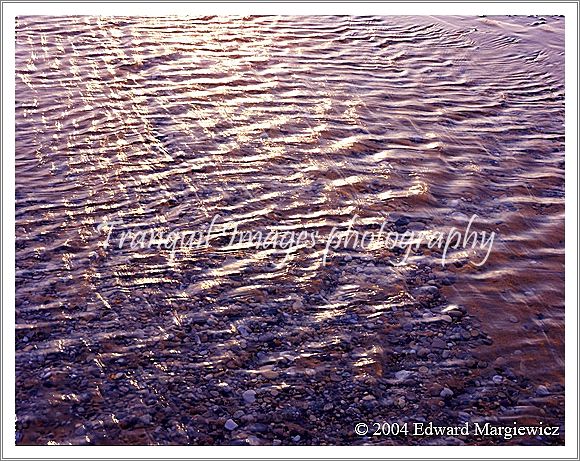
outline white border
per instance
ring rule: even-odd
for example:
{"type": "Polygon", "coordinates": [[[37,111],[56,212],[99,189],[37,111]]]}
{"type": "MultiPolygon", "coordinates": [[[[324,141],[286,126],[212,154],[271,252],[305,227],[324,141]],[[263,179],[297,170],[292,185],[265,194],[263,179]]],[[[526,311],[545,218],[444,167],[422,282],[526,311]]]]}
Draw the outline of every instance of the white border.
{"type": "Polygon", "coordinates": [[[3,224],[3,329],[2,333],[4,370],[3,395],[3,455],[12,458],[117,458],[121,457],[222,458],[226,457],[249,458],[337,458],[342,457],[361,458],[440,458],[444,459],[493,458],[576,458],[577,429],[577,359],[578,342],[577,319],[577,238],[578,153],[577,138],[578,63],[576,3],[496,3],[492,4],[420,3],[352,3],[157,3],[153,4],[107,3],[90,4],[68,3],[3,3],[2,45],[3,49],[3,121],[3,224]],[[472,446],[466,447],[398,446],[368,447],[181,447],[16,447],[14,443],[15,373],[14,347],[15,331],[14,309],[15,213],[14,113],[15,109],[14,50],[15,16],[29,14],[66,15],[74,14],[93,15],[189,15],[306,14],[375,15],[418,14],[424,15],[535,14],[543,15],[556,14],[565,15],[566,39],[565,61],[566,65],[566,307],[566,447],[532,447],[520,446],[508,447],[472,446]]]}

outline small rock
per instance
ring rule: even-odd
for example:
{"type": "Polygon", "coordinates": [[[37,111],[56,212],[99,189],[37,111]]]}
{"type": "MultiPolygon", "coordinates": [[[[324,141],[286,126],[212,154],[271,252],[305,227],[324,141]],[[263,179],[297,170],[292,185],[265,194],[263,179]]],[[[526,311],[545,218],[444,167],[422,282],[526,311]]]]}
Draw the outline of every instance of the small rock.
{"type": "Polygon", "coordinates": [[[407,226],[410,222],[411,221],[407,218],[405,217],[401,217],[395,221],[395,226],[401,228],[407,226]]]}
{"type": "Polygon", "coordinates": [[[255,398],[256,392],[253,390],[245,390],[242,395],[243,399],[246,403],[251,404],[255,402],[256,400],[256,396],[255,398]]]}
{"type": "Polygon", "coordinates": [[[447,346],[445,342],[439,338],[435,338],[432,342],[432,347],[434,348],[441,349],[445,349],[447,346]]]}
{"type": "Polygon", "coordinates": [[[536,390],[536,394],[539,396],[546,396],[550,395],[550,392],[547,387],[543,385],[539,385],[536,390]]]}
{"type": "Polygon", "coordinates": [[[247,338],[251,336],[250,332],[249,331],[246,327],[242,325],[237,327],[238,331],[242,337],[247,338]]]}
{"type": "Polygon", "coordinates": [[[411,371],[405,370],[401,370],[395,373],[395,378],[398,380],[404,380],[408,378],[413,374],[411,371]]]}
{"type": "Polygon", "coordinates": [[[248,431],[253,432],[257,432],[261,433],[269,431],[268,430],[268,426],[262,423],[256,423],[249,425],[247,428],[248,431]]]}
{"type": "Polygon", "coordinates": [[[517,323],[519,322],[518,318],[514,315],[509,315],[508,318],[509,321],[513,323],[517,323]]]}
{"type": "Polygon", "coordinates": [[[251,414],[244,414],[241,418],[242,422],[247,424],[248,423],[253,423],[255,420],[255,416],[251,414]]]}
{"type": "Polygon", "coordinates": [[[422,347],[423,348],[419,348],[417,352],[417,357],[421,357],[419,358],[426,357],[429,353],[429,349],[422,347]]]}
{"type": "Polygon", "coordinates": [[[501,384],[503,381],[503,377],[499,375],[495,375],[492,377],[492,381],[496,384],[501,384]]]}
{"type": "Polygon", "coordinates": [[[444,398],[444,399],[452,397],[454,394],[452,390],[446,387],[440,392],[440,397],[444,398]]]}
{"type": "Polygon", "coordinates": [[[232,419],[228,419],[225,424],[224,426],[227,430],[231,431],[235,430],[238,426],[238,424],[234,421],[232,419]]]}
{"type": "Polygon", "coordinates": [[[334,373],[330,375],[330,380],[334,382],[339,382],[343,381],[343,378],[339,375],[335,373],[334,373]]]}
{"type": "Polygon", "coordinates": [[[449,312],[449,315],[453,318],[459,319],[460,318],[464,316],[464,314],[462,311],[458,310],[453,310],[449,312]]]}
{"type": "Polygon", "coordinates": [[[276,379],[279,375],[278,371],[268,370],[262,373],[262,376],[267,379],[276,379]]]}
{"type": "Polygon", "coordinates": [[[277,337],[272,333],[267,333],[260,335],[259,338],[258,338],[260,342],[267,343],[275,339],[277,337]]]}
{"type": "Polygon", "coordinates": [[[443,386],[437,383],[433,383],[429,388],[430,395],[434,397],[440,395],[441,391],[443,390],[443,386]]]}
{"type": "Polygon", "coordinates": [[[134,332],[134,336],[139,339],[143,339],[145,336],[145,332],[141,329],[136,329],[134,332]]]}
{"type": "Polygon", "coordinates": [[[246,442],[251,446],[257,446],[261,445],[261,441],[258,437],[251,435],[246,438],[246,442]]]}
{"type": "Polygon", "coordinates": [[[432,285],[424,285],[424,286],[416,288],[413,292],[414,297],[422,304],[428,304],[430,303],[439,296],[439,291],[437,287],[432,285]]]}
{"type": "Polygon", "coordinates": [[[298,300],[292,304],[292,308],[295,309],[299,309],[303,308],[303,304],[302,301],[298,300]]]}
{"type": "Polygon", "coordinates": [[[496,367],[502,367],[507,363],[507,359],[504,357],[500,356],[495,359],[494,363],[496,367]]]}

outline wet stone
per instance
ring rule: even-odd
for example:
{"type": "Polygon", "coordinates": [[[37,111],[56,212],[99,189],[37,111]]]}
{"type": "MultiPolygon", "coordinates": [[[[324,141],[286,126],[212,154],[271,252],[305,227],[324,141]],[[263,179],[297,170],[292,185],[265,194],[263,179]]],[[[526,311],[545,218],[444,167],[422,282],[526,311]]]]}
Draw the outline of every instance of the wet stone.
{"type": "Polygon", "coordinates": [[[419,358],[425,357],[430,353],[429,349],[422,347],[417,350],[417,357],[421,357],[419,358]]]}
{"type": "Polygon", "coordinates": [[[539,396],[546,396],[550,395],[550,391],[549,390],[546,386],[542,385],[539,385],[536,389],[536,394],[539,396]]]}
{"type": "Polygon", "coordinates": [[[224,426],[227,430],[231,431],[235,430],[238,426],[238,424],[232,419],[228,419],[225,424],[224,426]]]}
{"type": "Polygon", "coordinates": [[[277,371],[269,370],[262,372],[262,376],[267,379],[270,380],[278,378],[279,374],[277,371]]]}
{"type": "Polygon", "coordinates": [[[438,349],[443,349],[447,347],[447,344],[443,340],[439,338],[435,338],[432,342],[431,344],[433,348],[438,349]]]}
{"type": "Polygon", "coordinates": [[[242,395],[243,399],[246,403],[251,404],[255,402],[256,400],[256,392],[252,390],[245,390],[242,395]]]}
{"type": "Polygon", "coordinates": [[[440,395],[440,397],[444,398],[444,399],[452,397],[454,394],[452,390],[446,387],[442,389],[439,395],[440,395]]]}
{"type": "Polygon", "coordinates": [[[401,381],[406,379],[413,375],[414,374],[410,371],[406,370],[401,370],[395,373],[395,377],[396,379],[401,381]]]}

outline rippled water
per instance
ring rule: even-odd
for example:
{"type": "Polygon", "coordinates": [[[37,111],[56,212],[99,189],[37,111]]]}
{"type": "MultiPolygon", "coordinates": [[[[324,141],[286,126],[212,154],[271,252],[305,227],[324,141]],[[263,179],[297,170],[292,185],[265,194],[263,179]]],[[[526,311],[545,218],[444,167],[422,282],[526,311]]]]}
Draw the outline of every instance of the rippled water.
{"type": "MultiPolygon", "coordinates": [[[[391,354],[404,356],[430,334],[428,323],[393,342],[407,319],[429,319],[450,303],[465,309],[469,329],[488,339],[453,348],[442,375],[456,373],[456,389],[469,389],[465,376],[483,381],[498,373],[530,388],[528,400],[511,401],[513,414],[527,421],[544,414],[563,425],[564,329],[564,17],[291,17],[117,18],[29,16],[16,21],[16,319],[17,438],[22,443],[227,443],[236,438],[221,426],[241,406],[239,394],[248,383],[269,395],[240,429],[261,434],[248,428],[274,411],[297,426],[264,438],[289,443],[363,443],[349,434],[351,427],[331,431],[333,439],[284,438],[348,405],[348,393],[337,382],[353,382],[354,389],[383,387],[382,406],[392,392],[399,411],[410,416],[423,415],[421,398],[404,407],[383,380],[396,368],[391,354]],[[97,225],[104,220],[168,230],[205,228],[216,214],[248,231],[278,226],[291,230],[313,229],[324,233],[357,215],[362,229],[403,218],[410,229],[461,227],[476,212],[478,228],[498,233],[488,263],[478,269],[465,261],[465,254],[454,252],[449,266],[442,268],[435,252],[423,251],[395,270],[389,262],[399,256],[383,249],[337,254],[323,267],[320,251],[297,251],[280,267],[267,250],[204,248],[170,257],[167,251],[105,248],[97,225]],[[440,289],[441,303],[428,309],[417,307],[413,289],[429,280],[440,289]],[[450,362],[471,357],[484,366],[450,372],[450,362]],[[286,397],[313,403],[298,418],[286,397]],[[533,389],[543,384],[551,393],[537,401],[533,389]],[[328,390],[344,400],[328,410],[328,390]],[[132,421],[127,409],[134,415],[150,415],[152,421],[132,421]]],[[[506,404],[499,395],[497,407],[465,404],[461,411],[503,420],[506,404]]],[[[380,406],[368,414],[385,414],[380,406]]]]}

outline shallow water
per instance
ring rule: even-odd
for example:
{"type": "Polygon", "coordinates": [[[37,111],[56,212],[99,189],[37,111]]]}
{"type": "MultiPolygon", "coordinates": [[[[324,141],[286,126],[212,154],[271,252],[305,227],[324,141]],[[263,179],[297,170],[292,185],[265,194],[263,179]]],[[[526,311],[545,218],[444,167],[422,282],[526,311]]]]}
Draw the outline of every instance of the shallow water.
{"type": "MultiPolygon", "coordinates": [[[[221,400],[222,382],[250,380],[269,370],[287,377],[275,387],[281,394],[302,370],[316,370],[337,355],[344,358],[340,345],[367,321],[381,323],[383,312],[415,299],[409,279],[417,268],[429,270],[435,281],[450,277],[454,283],[439,284],[443,302],[435,309],[417,309],[412,318],[434,315],[448,304],[461,306],[491,341],[464,349],[481,362],[510,373],[533,386],[547,385],[553,400],[518,405],[516,413],[528,419],[547,406],[560,415],[564,403],[555,390],[564,383],[564,17],[306,17],[102,18],[98,17],[18,17],[16,31],[16,349],[17,409],[21,443],[95,443],[108,443],[211,443],[192,434],[189,422],[160,419],[168,433],[138,430],[120,433],[108,426],[128,404],[147,414],[151,399],[175,413],[187,398],[209,402],[203,411],[215,411],[216,427],[230,410],[221,400]],[[478,229],[498,234],[488,261],[480,269],[467,262],[465,252],[453,251],[445,269],[432,251],[419,252],[397,270],[389,263],[401,256],[381,248],[364,251],[339,251],[323,266],[320,248],[295,251],[284,265],[270,251],[214,246],[179,253],[172,259],[166,250],[103,248],[104,234],[96,229],[103,220],[165,230],[206,228],[216,214],[246,230],[263,230],[275,225],[288,230],[317,230],[323,235],[357,215],[360,229],[372,229],[405,218],[410,229],[462,228],[474,213],[478,229]],[[253,333],[264,347],[243,356],[253,333]]],[[[384,324],[344,362],[349,377],[381,379],[389,369],[384,324]]]]}

